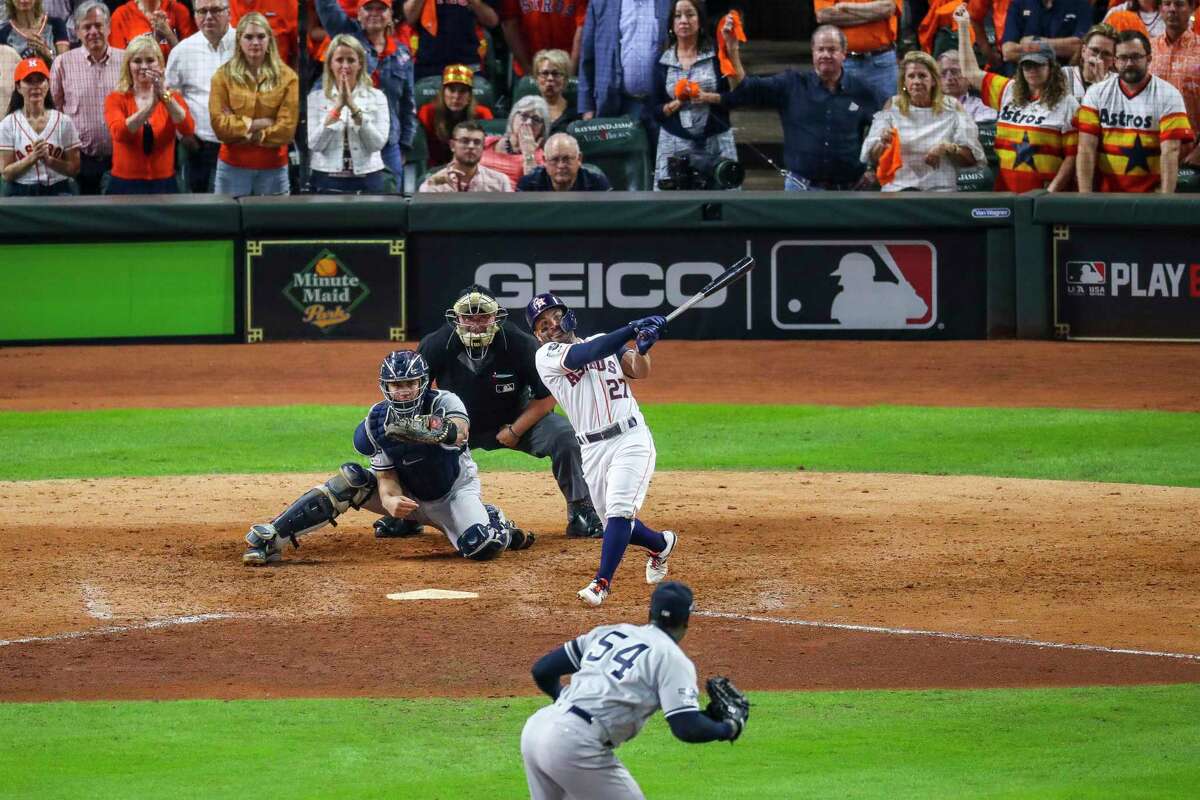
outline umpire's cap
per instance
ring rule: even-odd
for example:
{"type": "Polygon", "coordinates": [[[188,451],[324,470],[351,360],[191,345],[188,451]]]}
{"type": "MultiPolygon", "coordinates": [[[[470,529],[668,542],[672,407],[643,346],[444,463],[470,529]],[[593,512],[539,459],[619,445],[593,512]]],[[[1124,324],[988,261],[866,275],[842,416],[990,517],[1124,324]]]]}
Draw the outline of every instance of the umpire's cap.
{"type": "Polygon", "coordinates": [[[650,608],[650,621],[662,628],[673,628],[687,625],[693,605],[693,593],[687,585],[676,581],[668,581],[659,585],[651,595],[650,608]]]}

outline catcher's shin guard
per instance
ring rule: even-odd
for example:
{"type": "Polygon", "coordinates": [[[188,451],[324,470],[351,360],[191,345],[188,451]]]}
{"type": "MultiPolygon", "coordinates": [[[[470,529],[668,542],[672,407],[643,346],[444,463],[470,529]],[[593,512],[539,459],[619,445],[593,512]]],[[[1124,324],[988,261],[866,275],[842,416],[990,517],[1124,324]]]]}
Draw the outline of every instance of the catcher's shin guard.
{"type": "Polygon", "coordinates": [[[377,489],[375,476],[356,462],[348,462],[340,467],[339,472],[324,483],[309,490],[293,503],[269,525],[254,525],[245,540],[251,547],[272,549],[278,554],[280,546],[276,539],[289,539],[295,547],[299,546],[297,539],[328,524],[336,525],[335,519],[350,508],[358,509],[377,489]]]}

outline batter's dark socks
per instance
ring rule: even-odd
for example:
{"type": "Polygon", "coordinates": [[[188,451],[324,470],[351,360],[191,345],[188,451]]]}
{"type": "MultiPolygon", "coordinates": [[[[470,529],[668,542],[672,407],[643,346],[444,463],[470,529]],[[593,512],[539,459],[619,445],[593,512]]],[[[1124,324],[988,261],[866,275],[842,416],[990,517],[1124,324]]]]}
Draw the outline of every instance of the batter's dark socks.
{"type": "Polygon", "coordinates": [[[653,553],[660,553],[666,546],[666,540],[662,533],[648,527],[638,519],[634,519],[630,545],[646,548],[653,553]]]}
{"type": "Polygon", "coordinates": [[[630,542],[633,524],[631,520],[621,517],[608,517],[603,536],[600,566],[596,576],[611,582],[616,569],[620,564],[624,554],[630,542]]]}

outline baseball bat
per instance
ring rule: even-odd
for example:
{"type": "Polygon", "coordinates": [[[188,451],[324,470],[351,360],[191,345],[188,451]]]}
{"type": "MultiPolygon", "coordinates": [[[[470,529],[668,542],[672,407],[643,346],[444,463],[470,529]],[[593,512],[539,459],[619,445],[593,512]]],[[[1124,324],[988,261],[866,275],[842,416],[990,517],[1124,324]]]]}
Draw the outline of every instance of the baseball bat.
{"type": "Polygon", "coordinates": [[[698,292],[670,313],[666,318],[668,323],[702,300],[740,279],[750,272],[755,267],[755,259],[750,256],[745,256],[727,269],[707,284],[698,292]]]}

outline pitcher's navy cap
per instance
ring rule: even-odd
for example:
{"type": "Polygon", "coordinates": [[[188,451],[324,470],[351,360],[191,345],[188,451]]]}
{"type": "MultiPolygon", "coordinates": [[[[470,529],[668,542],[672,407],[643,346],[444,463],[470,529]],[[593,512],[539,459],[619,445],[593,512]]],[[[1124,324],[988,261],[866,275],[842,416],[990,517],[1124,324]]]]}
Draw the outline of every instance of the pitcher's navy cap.
{"type": "Polygon", "coordinates": [[[687,585],[676,581],[669,581],[659,585],[652,594],[650,606],[650,619],[661,627],[676,627],[687,624],[693,605],[693,593],[687,585]]]}

